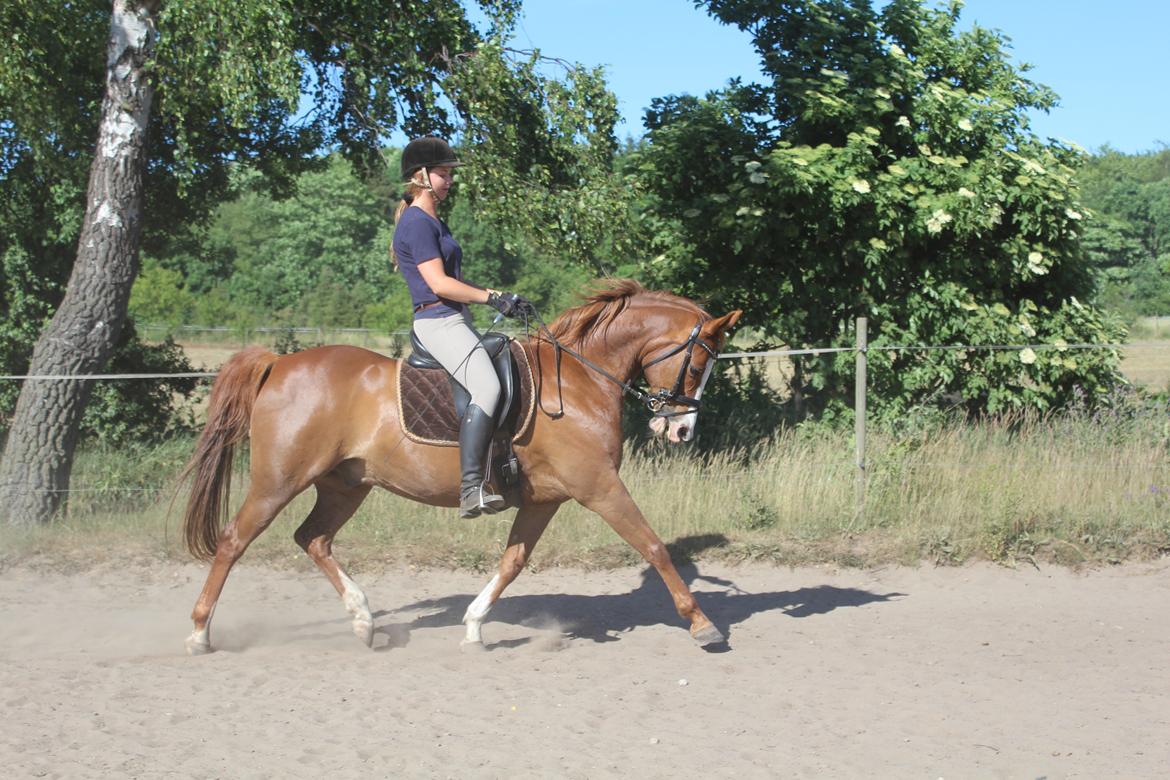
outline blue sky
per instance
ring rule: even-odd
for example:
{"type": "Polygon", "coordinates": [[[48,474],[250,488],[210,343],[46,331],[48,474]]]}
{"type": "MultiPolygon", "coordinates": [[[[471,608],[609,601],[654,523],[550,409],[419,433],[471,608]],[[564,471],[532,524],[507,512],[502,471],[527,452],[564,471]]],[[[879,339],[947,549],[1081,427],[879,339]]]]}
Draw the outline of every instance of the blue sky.
{"type": "MultiPolygon", "coordinates": [[[[1032,63],[1031,78],[1056,90],[1062,104],[1049,114],[1033,117],[1033,129],[1040,135],[1071,140],[1092,151],[1106,144],[1128,154],[1152,150],[1170,141],[1170,0],[967,0],[961,21],[999,29],[1012,40],[1012,61],[1032,63]]],[[[701,95],[738,75],[748,82],[760,76],[748,34],[717,23],[687,0],[524,0],[524,13],[513,43],[517,48],[539,47],[545,55],[604,67],[625,121],[618,128],[618,138],[642,135],[641,114],[654,97],[684,93],[701,95]]]]}

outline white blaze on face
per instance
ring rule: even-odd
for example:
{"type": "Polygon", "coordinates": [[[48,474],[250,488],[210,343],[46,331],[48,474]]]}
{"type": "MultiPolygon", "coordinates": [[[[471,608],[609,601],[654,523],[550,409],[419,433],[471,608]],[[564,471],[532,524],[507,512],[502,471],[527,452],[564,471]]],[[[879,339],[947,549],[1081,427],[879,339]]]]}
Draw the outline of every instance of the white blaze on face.
{"type": "MultiPolygon", "coordinates": [[[[691,441],[694,436],[697,423],[698,412],[695,410],[676,417],[667,418],[669,421],[667,435],[669,440],[674,443],[691,441]]],[[[705,385],[711,373],[715,360],[710,358],[706,365],[698,387],[694,396],[696,400],[701,399],[705,385]]],[[[655,428],[652,420],[651,429],[655,428]]],[[[665,418],[654,418],[659,421],[665,418]]]]}

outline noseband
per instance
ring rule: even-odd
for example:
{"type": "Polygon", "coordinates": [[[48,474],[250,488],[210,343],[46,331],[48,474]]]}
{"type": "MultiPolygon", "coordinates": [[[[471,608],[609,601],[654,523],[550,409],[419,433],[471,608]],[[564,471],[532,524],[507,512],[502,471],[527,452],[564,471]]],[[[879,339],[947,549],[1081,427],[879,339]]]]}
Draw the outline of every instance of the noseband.
{"type": "Polygon", "coordinates": [[[690,369],[695,345],[705,350],[713,361],[718,354],[708,345],[699,339],[702,321],[695,325],[686,341],[672,348],[662,355],[643,365],[643,376],[646,369],[681,352],[686,352],[673,387],[669,391],[663,388],[652,394],[642,393],[640,399],[655,416],[664,417],[671,417],[689,413],[698,410],[701,404],[700,399],[681,394],[686,373],[690,369]],[[684,405],[691,411],[683,412],[668,412],[663,409],[669,405],[684,405]]]}

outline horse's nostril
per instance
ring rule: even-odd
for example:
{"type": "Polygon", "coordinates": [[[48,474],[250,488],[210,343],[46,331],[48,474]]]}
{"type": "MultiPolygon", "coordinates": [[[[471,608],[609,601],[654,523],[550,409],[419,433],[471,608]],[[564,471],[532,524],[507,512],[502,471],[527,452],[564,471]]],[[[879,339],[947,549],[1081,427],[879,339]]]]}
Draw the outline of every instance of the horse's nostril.
{"type": "Polygon", "coordinates": [[[680,439],[685,440],[688,438],[690,430],[688,426],[681,426],[678,430],[678,435],[680,439]]]}

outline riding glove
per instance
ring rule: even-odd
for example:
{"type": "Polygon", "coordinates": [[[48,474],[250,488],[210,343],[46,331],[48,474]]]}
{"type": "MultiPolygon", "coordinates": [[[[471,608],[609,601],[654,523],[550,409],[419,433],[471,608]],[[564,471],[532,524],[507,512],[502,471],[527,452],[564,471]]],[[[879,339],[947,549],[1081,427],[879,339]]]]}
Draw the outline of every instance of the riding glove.
{"type": "Polygon", "coordinates": [[[523,297],[511,292],[499,292],[491,291],[487,303],[503,315],[507,317],[515,318],[535,312],[535,308],[533,304],[523,297]]]}

